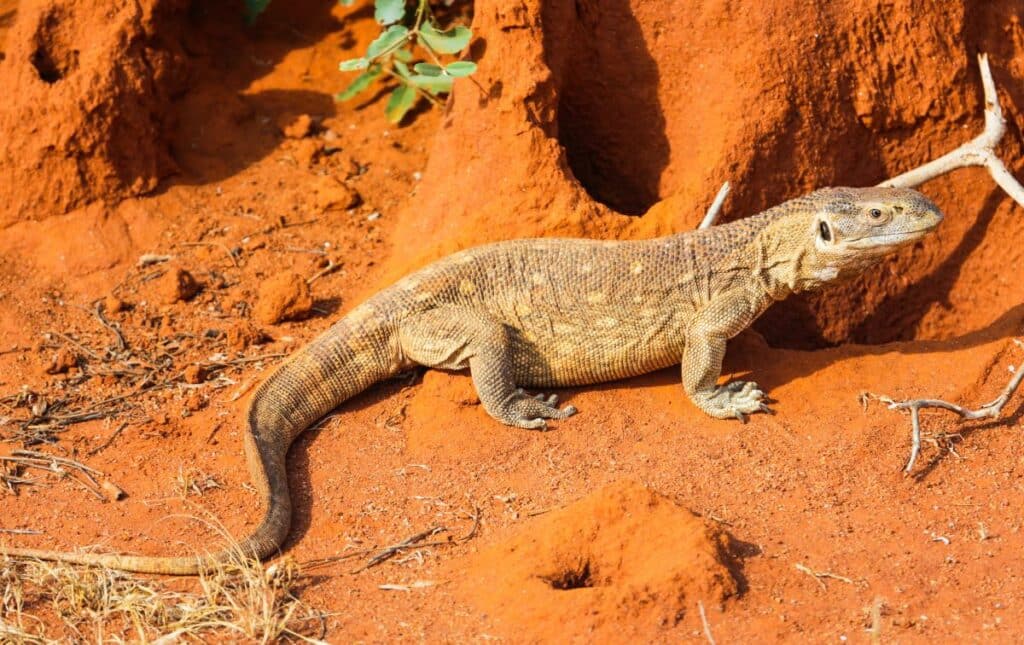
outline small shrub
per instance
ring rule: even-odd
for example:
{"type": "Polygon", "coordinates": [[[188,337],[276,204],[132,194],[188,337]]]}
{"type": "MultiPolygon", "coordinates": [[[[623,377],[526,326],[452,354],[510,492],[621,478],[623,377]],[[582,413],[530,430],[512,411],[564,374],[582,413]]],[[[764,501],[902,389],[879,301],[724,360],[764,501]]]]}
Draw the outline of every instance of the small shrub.
{"type": "Polygon", "coordinates": [[[341,101],[349,100],[360,94],[377,80],[389,80],[397,82],[385,107],[388,120],[393,123],[399,123],[408,111],[422,98],[435,105],[439,104],[438,96],[450,92],[455,79],[472,75],[478,67],[473,61],[452,59],[467,47],[472,37],[471,29],[462,25],[456,25],[444,30],[437,24],[427,0],[375,0],[375,18],[383,30],[369,46],[363,56],[340,62],[341,71],[362,71],[346,89],[335,97],[341,101]]]}

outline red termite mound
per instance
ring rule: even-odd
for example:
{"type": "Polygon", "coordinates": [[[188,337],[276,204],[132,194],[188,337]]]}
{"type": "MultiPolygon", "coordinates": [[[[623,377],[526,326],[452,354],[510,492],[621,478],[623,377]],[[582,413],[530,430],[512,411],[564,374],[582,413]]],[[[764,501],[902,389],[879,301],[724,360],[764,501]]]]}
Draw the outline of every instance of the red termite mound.
{"type": "Polygon", "coordinates": [[[0,157],[0,227],[24,219],[41,219],[98,199],[114,199],[150,191],[176,167],[169,153],[168,132],[174,121],[169,99],[184,86],[186,67],[178,43],[185,0],[156,0],[97,2],[82,0],[50,0],[21,3],[0,66],[0,85],[9,89],[0,107],[0,132],[4,142],[0,157]]]}

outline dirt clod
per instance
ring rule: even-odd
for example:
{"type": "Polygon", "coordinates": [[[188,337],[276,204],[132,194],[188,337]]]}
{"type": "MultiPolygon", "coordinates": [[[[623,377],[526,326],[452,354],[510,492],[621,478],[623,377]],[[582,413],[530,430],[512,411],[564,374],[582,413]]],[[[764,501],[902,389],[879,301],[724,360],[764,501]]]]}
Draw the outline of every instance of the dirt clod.
{"type": "Polygon", "coordinates": [[[183,373],[183,378],[186,383],[193,384],[203,383],[208,376],[207,371],[203,366],[194,364],[186,367],[183,373]]]}
{"type": "Polygon", "coordinates": [[[293,156],[300,167],[307,167],[311,166],[318,161],[325,149],[324,143],[320,140],[307,138],[300,141],[296,144],[293,154],[293,156]]]}
{"type": "Polygon", "coordinates": [[[78,357],[73,351],[66,347],[60,347],[53,355],[45,370],[46,373],[52,375],[68,373],[67,372],[78,365],[78,357]]]}
{"type": "Polygon", "coordinates": [[[361,202],[361,198],[357,191],[333,177],[326,176],[320,178],[316,185],[315,206],[320,211],[343,210],[357,206],[361,202]]]}
{"type": "Polygon", "coordinates": [[[177,302],[190,300],[200,291],[200,286],[191,273],[181,267],[173,267],[155,281],[154,288],[159,301],[165,304],[173,304],[177,302]]]}
{"type": "Polygon", "coordinates": [[[283,135],[288,138],[295,139],[301,139],[306,137],[311,134],[315,123],[311,116],[307,114],[303,114],[298,116],[287,115],[278,120],[278,125],[283,135]]]}
{"type": "Polygon", "coordinates": [[[237,351],[241,351],[252,345],[258,345],[267,340],[267,335],[258,327],[249,321],[240,321],[227,328],[226,335],[226,341],[230,349],[237,351]]]}
{"type": "Polygon", "coordinates": [[[308,285],[303,277],[291,272],[283,272],[272,277],[262,284],[254,311],[255,318],[265,324],[273,324],[284,321],[301,319],[309,314],[313,306],[313,299],[308,285]]]}
{"type": "Polygon", "coordinates": [[[207,403],[207,399],[201,392],[193,391],[186,396],[184,400],[184,408],[189,412],[196,412],[206,407],[207,403]]]}
{"type": "Polygon", "coordinates": [[[127,305],[124,301],[110,293],[103,300],[104,311],[111,314],[118,313],[125,310],[127,305]]]}

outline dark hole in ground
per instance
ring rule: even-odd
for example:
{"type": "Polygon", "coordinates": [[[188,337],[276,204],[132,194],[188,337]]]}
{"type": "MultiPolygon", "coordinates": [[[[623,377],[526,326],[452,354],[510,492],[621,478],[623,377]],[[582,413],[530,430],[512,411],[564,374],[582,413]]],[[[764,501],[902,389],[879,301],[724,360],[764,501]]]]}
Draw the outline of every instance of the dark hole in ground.
{"type": "Polygon", "coordinates": [[[563,571],[556,576],[543,578],[553,589],[560,590],[568,590],[586,588],[590,588],[596,586],[592,578],[589,561],[579,569],[563,571]]]}
{"type": "Polygon", "coordinates": [[[31,62],[37,71],[41,80],[49,84],[55,83],[63,77],[63,73],[49,51],[44,47],[38,47],[32,55],[31,62]]]}

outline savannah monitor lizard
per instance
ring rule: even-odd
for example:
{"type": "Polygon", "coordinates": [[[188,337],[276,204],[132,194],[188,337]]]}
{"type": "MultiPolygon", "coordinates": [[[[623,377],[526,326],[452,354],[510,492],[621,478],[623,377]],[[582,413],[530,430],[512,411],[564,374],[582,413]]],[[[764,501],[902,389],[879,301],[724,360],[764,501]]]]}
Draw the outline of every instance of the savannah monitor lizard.
{"type": "Polygon", "coordinates": [[[458,252],[409,275],[355,308],[319,337],[285,361],[257,389],[248,408],[245,447],[252,480],[266,504],[262,524],[234,550],[197,556],[169,557],[68,553],[30,549],[6,549],[9,555],[97,565],[146,573],[197,574],[238,552],[262,559],[277,553],[289,533],[292,509],[286,474],[286,454],[295,437],[342,402],[379,381],[415,365],[454,370],[469,369],[484,410],[501,423],[521,428],[545,429],[547,419],[563,419],[577,412],[572,406],[558,408],[556,396],[531,396],[518,388],[574,386],[625,378],[681,363],[682,387],[695,405],[712,417],[744,419],[746,414],[768,410],[763,393],[754,382],[718,383],[727,340],[747,328],[773,301],[863,272],[894,250],[917,241],[937,226],[943,216],[933,203],[915,190],[894,188],[826,188],[786,202],[757,215],[715,227],[644,241],[597,241],[581,239],[530,239],[501,242],[458,252]]]}

